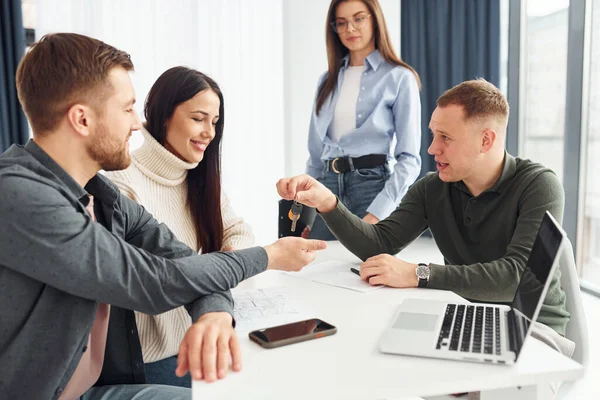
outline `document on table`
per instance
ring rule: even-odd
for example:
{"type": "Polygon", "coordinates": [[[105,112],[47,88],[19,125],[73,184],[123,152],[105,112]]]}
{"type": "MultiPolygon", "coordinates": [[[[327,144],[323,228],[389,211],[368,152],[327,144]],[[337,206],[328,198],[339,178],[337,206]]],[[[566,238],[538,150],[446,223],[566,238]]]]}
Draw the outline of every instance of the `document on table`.
{"type": "Polygon", "coordinates": [[[291,299],[287,289],[282,287],[270,288],[246,290],[233,290],[233,296],[235,303],[233,315],[236,321],[236,331],[241,332],[247,332],[258,329],[284,324],[314,317],[314,316],[291,299]]]}
{"type": "Polygon", "coordinates": [[[288,275],[294,276],[333,286],[344,288],[364,293],[379,289],[383,285],[373,286],[362,280],[358,275],[350,271],[350,268],[360,269],[360,263],[350,263],[342,261],[327,261],[310,265],[297,272],[287,272],[288,275]]]}

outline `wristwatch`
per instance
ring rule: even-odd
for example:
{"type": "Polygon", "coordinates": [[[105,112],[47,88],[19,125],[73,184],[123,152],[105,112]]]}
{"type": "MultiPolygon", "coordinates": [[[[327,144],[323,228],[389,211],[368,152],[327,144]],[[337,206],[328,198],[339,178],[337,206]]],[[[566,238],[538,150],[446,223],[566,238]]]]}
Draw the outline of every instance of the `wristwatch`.
{"type": "Polygon", "coordinates": [[[419,263],[416,268],[416,274],[419,279],[418,286],[419,288],[423,288],[427,286],[430,276],[430,269],[429,265],[423,263],[419,263]]]}

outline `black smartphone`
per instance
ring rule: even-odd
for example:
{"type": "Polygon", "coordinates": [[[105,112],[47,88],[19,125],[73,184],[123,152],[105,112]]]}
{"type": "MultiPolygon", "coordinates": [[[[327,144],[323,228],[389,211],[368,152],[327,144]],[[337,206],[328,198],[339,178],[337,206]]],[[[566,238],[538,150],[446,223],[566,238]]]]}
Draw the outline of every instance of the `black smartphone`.
{"type": "Polygon", "coordinates": [[[256,330],[249,333],[249,338],[264,348],[273,348],[331,335],[335,334],[338,331],[336,327],[319,319],[313,319],[305,320],[278,326],[256,330]]]}

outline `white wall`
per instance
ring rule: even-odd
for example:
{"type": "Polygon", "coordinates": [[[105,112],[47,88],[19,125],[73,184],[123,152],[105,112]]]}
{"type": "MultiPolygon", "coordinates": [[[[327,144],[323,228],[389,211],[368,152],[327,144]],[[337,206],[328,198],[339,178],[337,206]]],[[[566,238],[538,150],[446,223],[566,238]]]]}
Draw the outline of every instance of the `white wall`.
{"type": "MultiPolygon", "coordinates": [[[[330,2],[325,0],[288,0],[283,3],[284,69],[285,111],[285,172],[287,176],[303,173],[308,156],[307,143],[309,122],[319,76],[327,70],[327,59],[325,41],[325,33],[326,17],[330,2]]],[[[399,55],[400,47],[400,0],[380,0],[393,44],[399,55]]]]}

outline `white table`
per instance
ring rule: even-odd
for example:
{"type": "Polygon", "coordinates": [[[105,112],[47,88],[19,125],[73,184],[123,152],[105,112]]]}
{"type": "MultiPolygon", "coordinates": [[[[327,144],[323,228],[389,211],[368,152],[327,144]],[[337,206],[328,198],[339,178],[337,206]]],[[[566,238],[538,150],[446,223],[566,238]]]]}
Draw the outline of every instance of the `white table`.
{"type": "MultiPolygon", "coordinates": [[[[457,301],[466,301],[453,293],[428,289],[400,289],[384,288],[368,293],[362,293],[326,285],[287,275],[278,271],[268,271],[244,282],[235,290],[272,287],[287,287],[290,291],[290,298],[296,303],[300,301],[315,312],[313,316],[337,326],[336,335],[273,349],[264,349],[249,340],[246,332],[240,334],[243,356],[243,367],[240,373],[230,372],[225,379],[209,384],[202,381],[193,382],[193,400],[217,399],[408,399],[412,396],[430,396],[481,390],[481,399],[536,399],[536,386],[555,381],[575,380],[583,376],[583,368],[576,362],[556,352],[534,338],[528,338],[518,362],[512,366],[492,365],[383,354],[377,350],[378,339],[391,320],[398,305],[405,298],[411,297],[457,301]]],[[[334,260],[359,261],[337,242],[330,242],[327,250],[320,252],[317,261],[334,260]]],[[[427,255],[416,254],[413,245],[399,254],[402,258],[413,262],[427,255]]]]}

